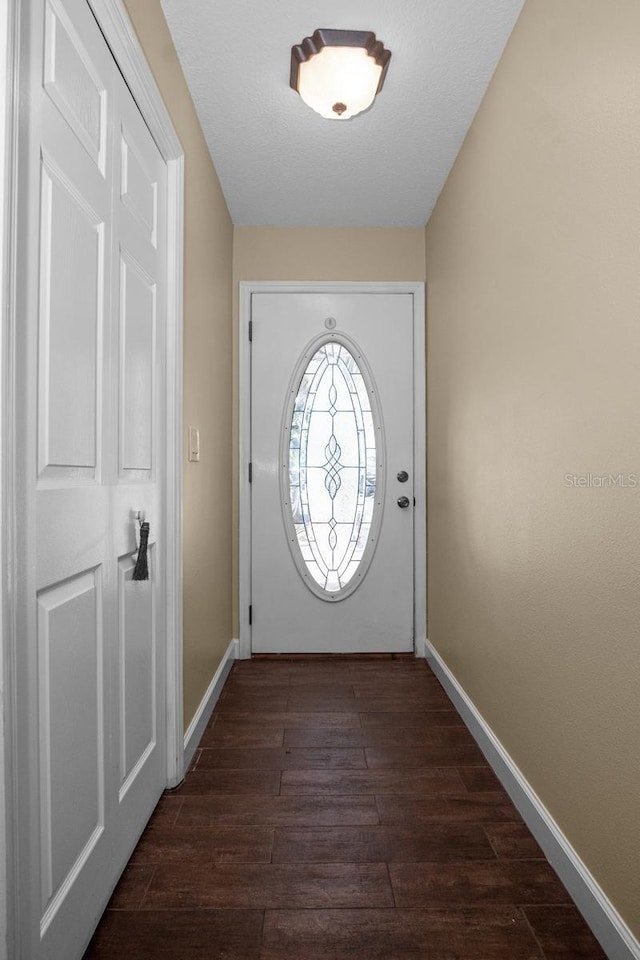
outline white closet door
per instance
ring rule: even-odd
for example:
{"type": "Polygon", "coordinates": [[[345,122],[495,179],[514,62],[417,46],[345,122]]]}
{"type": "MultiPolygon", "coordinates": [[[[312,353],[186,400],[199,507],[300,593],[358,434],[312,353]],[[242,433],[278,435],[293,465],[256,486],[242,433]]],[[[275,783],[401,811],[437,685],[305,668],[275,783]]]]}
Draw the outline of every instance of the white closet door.
{"type": "Polygon", "coordinates": [[[27,191],[21,203],[24,259],[23,413],[26,472],[31,478],[24,492],[22,601],[27,612],[18,663],[20,868],[21,956],[30,960],[79,960],[120,872],[165,783],[165,666],[163,656],[161,489],[164,453],[157,428],[163,423],[164,368],[165,166],[132,100],[85,0],[37,0],[29,5],[31,65],[29,127],[21,145],[27,191]],[[150,581],[132,583],[136,511],[142,511],[151,524],[150,581]]]}

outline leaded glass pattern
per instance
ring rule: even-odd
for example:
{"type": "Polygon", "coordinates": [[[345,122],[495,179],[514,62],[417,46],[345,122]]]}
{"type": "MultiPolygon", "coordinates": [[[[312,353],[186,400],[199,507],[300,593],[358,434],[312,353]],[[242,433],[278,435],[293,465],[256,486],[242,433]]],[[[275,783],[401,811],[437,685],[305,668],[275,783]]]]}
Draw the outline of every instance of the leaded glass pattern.
{"type": "Polygon", "coordinates": [[[306,570],[316,584],[328,594],[334,595],[345,589],[359,570],[371,536],[376,500],[377,476],[377,431],[369,388],[362,370],[350,349],[344,343],[332,340],[321,345],[314,353],[302,374],[293,405],[289,435],[289,500],[297,544],[306,570]]]}

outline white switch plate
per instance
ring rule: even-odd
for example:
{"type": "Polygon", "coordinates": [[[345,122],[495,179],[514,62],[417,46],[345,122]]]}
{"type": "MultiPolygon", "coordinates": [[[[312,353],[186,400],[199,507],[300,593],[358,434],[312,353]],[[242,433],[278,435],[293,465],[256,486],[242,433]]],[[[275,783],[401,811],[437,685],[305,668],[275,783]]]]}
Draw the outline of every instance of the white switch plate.
{"type": "Polygon", "coordinates": [[[194,427],[189,427],[189,453],[188,458],[190,462],[199,462],[200,458],[200,445],[199,430],[194,427]]]}

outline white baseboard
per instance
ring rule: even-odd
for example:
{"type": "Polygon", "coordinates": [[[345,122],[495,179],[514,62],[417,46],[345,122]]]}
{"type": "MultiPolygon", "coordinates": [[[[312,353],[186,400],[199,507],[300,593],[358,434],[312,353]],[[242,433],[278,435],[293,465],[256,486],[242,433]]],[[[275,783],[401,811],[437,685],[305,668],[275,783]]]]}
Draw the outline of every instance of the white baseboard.
{"type": "Polygon", "coordinates": [[[531,786],[431,643],[425,640],[425,656],[496,774],[566,888],[610,960],[640,960],[640,944],[599,885],[531,786]]]}
{"type": "Polygon", "coordinates": [[[219,698],[226,679],[233,665],[234,660],[238,658],[239,641],[234,638],[230,643],[194,716],[184,736],[184,770],[188,770],[189,766],[215,706],[219,698]]]}

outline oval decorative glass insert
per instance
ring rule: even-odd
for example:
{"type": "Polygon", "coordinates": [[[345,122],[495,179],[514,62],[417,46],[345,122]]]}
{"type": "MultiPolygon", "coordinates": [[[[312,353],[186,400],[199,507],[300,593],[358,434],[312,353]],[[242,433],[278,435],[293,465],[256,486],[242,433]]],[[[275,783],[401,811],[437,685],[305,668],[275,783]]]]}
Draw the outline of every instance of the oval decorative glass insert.
{"type": "Polygon", "coordinates": [[[375,547],[377,508],[381,503],[381,427],[370,376],[365,363],[356,361],[354,353],[360,351],[335,336],[320,344],[306,364],[302,360],[293,388],[295,398],[286,421],[283,466],[288,459],[288,482],[285,486],[285,514],[294,558],[305,581],[312,591],[325,599],[339,599],[353,591],[365,575],[375,547]]]}

